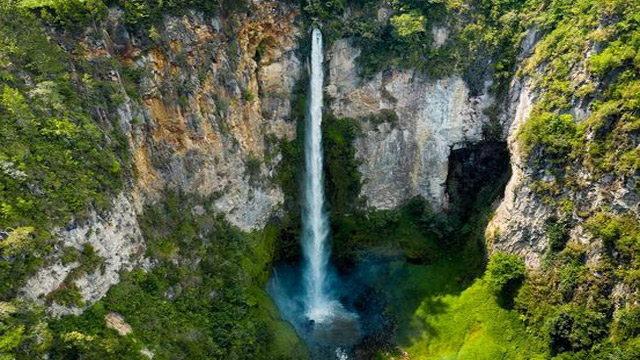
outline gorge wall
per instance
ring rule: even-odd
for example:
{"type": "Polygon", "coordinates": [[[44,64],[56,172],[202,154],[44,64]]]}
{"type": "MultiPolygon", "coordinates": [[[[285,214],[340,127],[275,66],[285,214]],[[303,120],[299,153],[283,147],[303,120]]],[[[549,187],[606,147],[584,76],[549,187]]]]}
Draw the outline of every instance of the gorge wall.
{"type": "Polygon", "coordinates": [[[483,129],[489,118],[482,111],[492,104],[492,98],[486,93],[474,97],[461,77],[456,76],[435,81],[416,71],[396,69],[391,69],[375,74],[371,80],[362,80],[359,75],[356,60],[360,53],[359,49],[351,45],[350,40],[339,40],[334,43],[329,53],[329,84],[326,91],[332,98],[331,110],[339,117],[349,117],[359,120],[363,134],[356,141],[357,157],[363,161],[360,169],[364,178],[362,194],[373,208],[392,209],[414,196],[423,196],[436,209],[446,209],[448,203],[446,197],[446,182],[448,170],[448,160],[451,150],[483,139],[483,129]],[[376,116],[391,117],[389,121],[375,122],[376,116]]]}
{"type": "MultiPolygon", "coordinates": [[[[283,211],[284,191],[276,184],[277,168],[283,156],[279,144],[296,139],[297,124],[291,113],[297,87],[305,75],[305,10],[297,3],[267,0],[251,2],[252,12],[231,15],[223,11],[211,17],[191,8],[180,15],[166,14],[147,32],[134,31],[120,7],[109,7],[102,22],[92,24],[73,37],[54,27],[47,28],[49,36],[71,54],[99,68],[97,77],[114,84],[119,103],[111,109],[91,109],[92,119],[104,129],[121,129],[130,149],[123,189],[112,197],[108,211],[91,210],[85,218],[56,228],[52,235],[59,240],[43,266],[26,280],[19,294],[48,304],[55,314],[77,313],[104,296],[112,285],[119,283],[121,270],[152,269],[156,264],[145,257],[146,245],[139,219],[148,207],[162,200],[167,190],[212,200],[212,208],[196,205],[182,211],[196,216],[220,214],[245,233],[260,231],[283,211]],[[64,249],[89,252],[102,259],[99,271],[79,272],[81,261],[67,261],[64,249]],[[64,306],[51,299],[51,293],[77,286],[84,306],[64,306]]],[[[334,39],[326,50],[329,107],[334,116],[354,119],[361,131],[353,143],[363,181],[361,195],[370,209],[394,209],[416,196],[424,197],[436,211],[453,212],[447,189],[452,153],[489,141],[508,144],[512,176],[504,194],[494,206],[496,211],[486,232],[488,253],[503,251],[523,257],[531,269],[541,268],[554,243],[549,229],[558,224],[571,224],[561,229],[562,247],[577,245],[585,252],[587,264],[598,264],[608,246],[588,228],[588,220],[601,213],[639,218],[638,167],[626,172],[596,171],[567,153],[562,155],[571,161],[563,165],[571,176],[558,175],[559,163],[545,163],[549,153],[537,148],[527,150],[521,136],[530,120],[550,101],[543,74],[556,68],[539,58],[551,41],[533,27],[519,38],[513,80],[509,81],[504,97],[496,95],[490,75],[473,85],[462,71],[437,78],[423,70],[393,63],[364,77],[359,60],[364,47],[347,32],[334,39]],[[486,130],[497,125],[502,131],[498,136],[486,130]],[[491,110],[499,108],[498,124],[491,110]]],[[[566,74],[571,84],[568,107],[559,113],[572,116],[572,123],[591,119],[609,83],[591,73],[587,58],[601,49],[590,39],[566,74]],[[585,86],[593,91],[585,95],[577,95],[585,86]]],[[[452,46],[451,29],[438,23],[429,26],[434,48],[452,46]]],[[[632,285],[613,279],[619,300],[633,296],[632,285]]],[[[378,22],[387,21],[394,11],[387,1],[377,4],[378,22]]],[[[589,124],[583,144],[594,144],[602,129],[589,124]]],[[[359,12],[348,7],[342,20],[356,18],[359,12]]],[[[637,131],[632,128],[629,147],[637,147],[637,131]]],[[[3,163],[2,172],[16,176],[10,165],[3,163]]],[[[605,129],[617,126],[610,120],[605,129]]]]}
{"type": "MultiPolygon", "coordinates": [[[[81,249],[89,243],[106,264],[101,272],[85,274],[73,281],[81,290],[82,300],[92,303],[104,296],[110,287],[119,281],[119,272],[141,265],[152,266],[144,257],[145,247],[136,217],[143,215],[144,207],[161,199],[166,191],[177,191],[192,196],[213,198],[215,211],[224,214],[228,221],[246,231],[262,229],[283,203],[283,193],[274,183],[274,173],[279,161],[278,142],[295,139],[296,124],[290,118],[292,92],[301,76],[302,64],[297,46],[301,34],[296,21],[300,9],[275,1],[260,1],[250,16],[235,17],[219,16],[210,18],[195,10],[181,16],[165,16],[160,25],[163,34],[153,39],[126,30],[124,11],[111,7],[101,29],[87,29],[79,40],[86,55],[82,60],[97,64],[115,62],[119,65],[107,67],[105,76],[114,83],[122,99],[114,114],[97,111],[98,123],[115,122],[124,132],[130,147],[132,173],[123,192],[114,200],[110,210],[103,214],[92,213],[89,220],[55,231],[63,246],[81,249]]],[[[29,279],[21,292],[24,296],[43,299],[62,286],[80,263],[64,263],[60,251],[37,274],[29,279]]],[[[79,308],[64,308],[54,303],[56,313],[79,312],[79,308]]],[[[202,215],[205,211],[203,206],[185,210],[202,215]]]]}

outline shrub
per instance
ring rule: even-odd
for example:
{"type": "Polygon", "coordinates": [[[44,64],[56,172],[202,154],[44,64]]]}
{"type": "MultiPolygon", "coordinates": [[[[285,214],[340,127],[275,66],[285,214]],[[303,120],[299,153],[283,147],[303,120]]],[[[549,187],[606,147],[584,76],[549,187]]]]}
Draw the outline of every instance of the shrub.
{"type": "Polygon", "coordinates": [[[519,141],[523,144],[524,155],[530,155],[534,150],[538,149],[542,152],[541,157],[552,162],[566,161],[573,148],[574,143],[577,139],[578,132],[572,116],[567,114],[561,115],[550,113],[535,114],[526,122],[522,126],[518,136],[519,141]]]}
{"type": "Polygon", "coordinates": [[[323,144],[326,176],[325,181],[328,199],[334,214],[343,214],[351,212],[358,208],[362,203],[360,196],[360,191],[362,183],[362,176],[358,168],[361,162],[355,155],[356,151],[354,143],[356,137],[360,135],[361,130],[358,123],[350,118],[338,118],[328,115],[323,118],[322,126],[323,144]]]}
{"type": "Polygon", "coordinates": [[[571,229],[571,225],[568,218],[560,219],[556,217],[552,217],[547,220],[545,227],[545,232],[549,243],[548,247],[551,252],[556,252],[560,251],[564,249],[569,238],[569,233],[571,229]]]}
{"type": "Polygon", "coordinates": [[[106,11],[105,3],[101,0],[22,0],[19,6],[31,10],[42,10],[41,14],[45,20],[69,30],[80,31],[92,21],[104,15],[106,11]]]}
{"type": "Polygon", "coordinates": [[[491,291],[496,295],[500,297],[508,296],[512,295],[513,290],[522,283],[525,275],[525,265],[523,260],[516,255],[509,254],[502,252],[498,252],[493,255],[489,261],[484,278],[491,291]]]}
{"type": "Polygon", "coordinates": [[[544,324],[547,318],[553,315],[556,311],[557,306],[562,303],[562,297],[552,283],[548,272],[535,271],[530,274],[519,291],[517,296],[514,300],[515,308],[522,314],[521,318],[525,320],[527,324],[539,328],[544,324]]]}
{"type": "Polygon", "coordinates": [[[54,291],[47,295],[46,300],[48,304],[55,302],[60,305],[65,306],[75,306],[79,307],[83,306],[82,293],[81,295],[80,290],[76,284],[72,282],[65,281],[54,291]]]}
{"type": "Polygon", "coordinates": [[[574,291],[579,284],[584,280],[584,275],[586,271],[586,267],[579,263],[569,263],[561,268],[558,273],[559,277],[559,289],[563,296],[565,301],[569,301],[573,296],[574,291]]]}
{"type": "Polygon", "coordinates": [[[242,92],[242,98],[245,102],[250,103],[254,101],[256,97],[256,96],[254,93],[247,89],[244,89],[242,92]]]}
{"type": "Polygon", "coordinates": [[[612,327],[612,338],[617,342],[622,341],[631,340],[640,336],[640,306],[638,305],[628,304],[625,308],[618,310],[614,316],[615,320],[612,327]]]}
{"type": "Polygon", "coordinates": [[[548,334],[550,338],[551,353],[556,354],[568,351],[575,351],[588,350],[607,334],[607,322],[606,315],[583,307],[568,305],[560,310],[554,317],[549,320],[548,327],[548,334]]]}
{"type": "Polygon", "coordinates": [[[640,224],[634,219],[630,217],[621,217],[605,213],[599,213],[586,221],[586,228],[594,235],[604,240],[607,245],[616,247],[617,250],[630,254],[637,249],[640,232],[640,224]]]}
{"type": "Polygon", "coordinates": [[[408,37],[416,33],[425,31],[425,25],[426,17],[415,11],[413,12],[400,14],[392,17],[391,19],[391,23],[393,26],[396,33],[401,37],[408,37]]]}
{"type": "Polygon", "coordinates": [[[632,45],[619,41],[614,42],[602,52],[589,58],[589,68],[594,75],[602,76],[608,71],[622,66],[625,62],[633,60],[636,56],[636,50],[632,45]]]}
{"type": "Polygon", "coordinates": [[[375,126],[382,124],[387,123],[393,126],[397,125],[399,119],[397,113],[392,109],[381,109],[380,112],[366,116],[363,120],[368,121],[375,126]]]}

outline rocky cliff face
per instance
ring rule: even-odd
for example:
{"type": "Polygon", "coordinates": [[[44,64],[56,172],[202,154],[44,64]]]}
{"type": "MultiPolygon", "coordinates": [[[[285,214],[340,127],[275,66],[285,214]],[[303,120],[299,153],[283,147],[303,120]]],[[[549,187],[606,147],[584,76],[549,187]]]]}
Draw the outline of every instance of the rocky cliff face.
{"type": "MultiPolygon", "coordinates": [[[[303,35],[295,20],[300,9],[275,1],[258,1],[252,15],[239,18],[216,17],[207,19],[197,12],[163,18],[163,30],[149,39],[127,31],[121,10],[111,8],[103,31],[87,32],[83,39],[90,61],[115,60],[140,76],[135,85],[138,96],[131,96],[123,73],[114,68],[110,74],[121,86],[124,99],[116,116],[129,139],[134,176],[126,192],[115,199],[113,209],[106,217],[94,213],[86,226],[57,231],[65,246],[79,248],[90,243],[106,264],[101,273],[85,274],[76,280],[85,301],[98,300],[118,278],[118,271],[146,264],[142,256],[145,247],[136,220],[144,205],[155,202],[167,188],[214,199],[215,208],[233,224],[246,231],[262,228],[283,201],[283,192],[272,181],[280,157],[275,142],[295,139],[295,123],[289,119],[293,89],[301,76],[303,60],[297,52],[298,38],[303,35]]],[[[361,51],[347,39],[339,39],[327,50],[328,80],[326,89],[334,115],[358,120],[363,131],[354,144],[364,180],[362,194],[373,209],[391,209],[420,194],[437,210],[449,210],[447,185],[451,152],[483,140],[490,120],[483,112],[496,101],[488,94],[489,82],[480,96],[474,96],[459,75],[434,81],[417,72],[392,68],[361,80],[356,61],[361,51]]],[[[487,232],[491,252],[501,250],[522,255],[530,267],[538,267],[549,245],[545,228],[549,219],[558,216],[558,209],[534,192],[534,171],[522,155],[517,136],[522,124],[528,119],[537,100],[536,84],[527,77],[513,80],[500,120],[510,150],[512,176],[487,232]]],[[[568,190],[562,195],[576,203],[576,211],[591,212],[605,204],[618,214],[640,212],[635,178],[593,177],[586,171],[579,173],[581,191],[568,190]]],[[[78,264],[57,260],[30,280],[23,294],[34,298],[46,296],[59,288],[78,264]]],[[[589,258],[595,262],[601,249],[579,223],[571,231],[571,241],[588,245],[589,258]]],[[[523,63],[534,51],[537,39],[535,31],[527,33],[518,62],[523,63]]],[[[578,121],[588,115],[588,104],[579,103],[572,110],[578,121]]],[[[434,29],[434,38],[438,44],[446,40],[446,29],[434,29]]],[[[381,10],[382,19],[389,16],[381,10]]]]}
{"type": "MultiPolygon", "coordinates": [[[[35,299],[44,299],[62,287],[74,285],[78,287],[83,301],[92,303],[102,298],[107,292],[111,286],[119,282],[119,273],[123,270],[130,270],[137,266],[148,267],[148,262],[143,257],[145,249],[144,240],[140,231],[135,210],[129,199],[125,195],[121,195],[114,200],[110,211],[105,214],[92,213],[86,223],[80,226],[74,225],[64,229],[60,229],[55,234],[61,241],[57,252],[57,256],[51,265],[41,268],[35,276],[29,279],[22,291],[23,296],[35,299]],[[75,259],[70,262],[64,259],[64,254],[70,250],[83,251],[87,246],[91,247],[97,256],[102,259],[102,263],[88,271],[84,270],[81,262],[75,259]]],[[[57,314],[80,313],[81,308],[64,306],[54,301],[50,304],[52,312],[57,314]]]]}
{"type": "MultiPolygon", "coordinates": [[[[436,209],[448,210],[447,180],[451,151],[476,144],[484,139],[483,130],[491,120],[482,112],[496,101],[485,91],[490,84],[486,84],[484,94],[473,97],[465,83],[459,76],[432,81],[415,72],[393,69],[378,73],[370,81],[359,78],[356,61],[360,51],[347,40],[340,40],[334,43],[329,53],[329,84],[326,91],[332,98],[331,109],[335,115],[359,119],[364,133],[356,141],[357,157],[363,160],[360,169],[365,181],[361,190],[371,207],[390,210],[415,195],[424,196],[436,209]],[[397,120],[376,120],[376,116],[390,111],[397,115],[397,120]]],[[[504,251],[522,256],[530,267],[538,268],[549,248],[548,223],[564,216],[561,208],[536,192],[534,188],[541,173],[533,166],[536,160],[525,158],[517,137],[523,123],[528,120],[537,102],[537,83],[529,76],[513,79],[505,104],[498,104],[502,111],[500,123],[509,148],[512,175],[487,231],[490,252],[504,251]]],[[[635,177],[598,176],[580,167],[577,171],[579,186],[565,189],[554,198],[574,205],[575,225],[570,232],[569,242],[581,244],[587,249],[588,262],[594,263],[599,260],[604,246],[584,229],[584,214],[593,214],[604,207],[613,214],[626,215],[640,213],[640,199],[637,193],[635,177]]],[[[533,55],[540,36],[533,28],[525,34],[518,59],[520,70],[533,55]]],[[[576,101],[570,112],[578,122],[589,117],[592,104],[576,101]]],[[[575,67],[571,76],[578,83],[586,81],[586,63],[575,67]]],[[[545,181],[551,183],[555,180],[550,174],[545,181]]]]}
{"type": "Polygon", "coordinates": [[[278,159],[274,148],[276,139],[291,139],[295,133],[295,124],[287,120],[291,92],[300,72],[300,62],[296,54],[298,30],[294,22],[298,10],[270,1],[259,3],[251,17],[240,19],[215,18],[205,21],[202,15],[194,12],[182,17],[167,17],[163,24],[166,31],[144,52],[142,40],[128,35],[120,23],[122,18],[116,9],[111,12],[108,40],[114,43],[103,50],[109,52],[111,47],[122,60],[130,62],[132,68],[145,74],[140,81],[140,99],[128,99],[120,110],[122,122],[130,131],[138,197],[153,201],[165,187],[205,196],[216,195],[215,205],[234,224],[245,230],[262,227],[283,198],[281,191],[268,183],[278,159]]]}
{"type": "Polygon", "coordinates": [[[356,62],[359,52],[347,39],[335,42],[329,53],[329,84],[326,91],[333,99],[331,109],[336,116],[360,119],[364,134],[356,141],[357,157],[362,159],[361,171],[365,180],[362,191],[370,206],[381,209],[394,208],[413,196],[421,195],[437,209],[447,209],[446,184],[448,169],[448,160],[451,150],[470,142],[483,140],[483,126],[489,121],[482,111],[493,102],[489,95],[472,96],[465,82],[458,76],[439,80],[431,80],[416,72],[394,69],[376,74],[371,80],[364,81],[359,77],[356,62]],[[390,111],[397,116],[397,120],[379,122],[372,119],[390,111]]]}
{"type": "MultiPolygon", "coordinates": [[[[512,177],[507,185],[504,196],[487,231],[491,251],[504,251],[521,255],[530,267],[538,268],[549,247],[549,237],[545,230],[549,221],[562,216],[557,204],[551,203],[533,189],[537,173],[523,157],[518,138],[518,134],[521,127],[531,114],[532,109],[536,102],[535,85],[531,79],[522,79],[513,81],[506,110],[504,114],[504,122],[509,125],[507,134],[511,158],[512,177]]],[[[571,212],[577,219],[576,226],[571,230],[569,241],[586,246],[589,263],[597,263],[605,246],[585,230],[581,214],[592,214],[603,208],[607,208],[611,214],[639,216],[640,212],[640,198],[637,192],[635,177],[595,176],[586,169],[580,167],[576,176],[579,183],[578,188],[564,189],[556,198],[571,202],[575,208],[571,212]]],[[[584,120],[589,115],[583,110],[591,105],[576,104],[572,111],[578,121],[584,120]]],[[[550,175],[544,180],[548,183],[554,182],[554,177],[550,175]]]]}
{"type": "MultiPolygon", "coordinates": [[[[21,295],[43,301],[57,290],[76,285],[84,302],[92,303],[104,296],[111,285],[119,282],[119,271],[150,265],[144,258],[145,245],[137,220],[146,205],[159,200],[167,189],[214,199],[214,207],[233,224],[246,231],[262,228],[283,202],[283,193],[273,182],[274,169],[279,160],[277,141],[295,138],[295,123],[289,119],[291,93],[301,73],[301,61],[296,53],[300,31],[296,24],[299,9],[274,1],[259,1],[250,16],[205,18],[201,13],[192,10],[183,16],[166,16],[161,23],[162,30],[149,37],[129,32],[125,26],[124,12],[117,8],[111,8],[102,30],[88,29],[82,39],[88,61],[98,64],[115,60],[117,65],[108,71],[112,81],[119,85],[123,99],[116,114],[97,114],[104,123],[115,117],[129,139],[133,173],[126,190],[114,200],[111,210],[105,214],[92,213],[86,221],[55,232],[60,241],[60,249],[54,259],[27,282],[21,295]],[[64,247],[82,251],[88,244],[103,261],[102,269],[79,273],[80,263],[63,261],[64,247]],[[138,74],[133,84],[124,72],[138,74]]],[[[50,306],[55,313],[79,313],[78,307],[64,307],[54,300],[50,306]]]]}

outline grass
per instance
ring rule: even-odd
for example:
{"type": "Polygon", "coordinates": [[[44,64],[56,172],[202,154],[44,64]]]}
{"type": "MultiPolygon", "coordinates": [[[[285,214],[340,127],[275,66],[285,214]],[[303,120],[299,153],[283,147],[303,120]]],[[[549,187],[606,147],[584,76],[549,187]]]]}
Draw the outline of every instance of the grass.
{"type": "Polygon", "coordinates": [[[391,262],[378,280],[379,286],[386,288],[389,294],[390,310],[396,317],[398,322],[397,344],[413,359],[530,359],[545,358],[546,351],[543,343],[527,332],[516,311],[502,308],[493,296],[484,280],[478,278],[471,283],[465,282],[468,272],[460,259],[453,257],[428,266],[407,264],[400,262],[391,262]],[[385,284],[398,284],[392,288],[386,287],[385,284]]]}
{"type": "Polygon", "coordinates": [[[257,302],[256,315],[262,319],[265,325],[273,336],[268,343],[268,348],[273,359],[308,359],[307,347],[296,333],[292,325],[282,319],[274,302],[262,287],[253,287],[250,292],[257,302]]]}

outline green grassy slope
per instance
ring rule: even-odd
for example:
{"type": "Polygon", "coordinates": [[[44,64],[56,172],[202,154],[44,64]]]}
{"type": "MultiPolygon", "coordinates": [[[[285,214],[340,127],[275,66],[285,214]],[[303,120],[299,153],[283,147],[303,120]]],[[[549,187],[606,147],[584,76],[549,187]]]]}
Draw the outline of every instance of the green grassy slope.
{"type": "Polygon", "coordinates": [[[495,298],[482,279],[478,279],[469,284],[464,284],[466,270],[459,259],[454,258],[431,265],[425,266],[396,262],[389,264],[383,276],[378,279],[378,286],[386,288],[389,293],[390,311],[396,316],[398,323],[397,344],[413,359],[533,359],[545,357],[546,349],[541,341],[527,332],[516,311],[501,308],[495,298]],[[396,284],[392,287],[387,285],[396,284]]]}

